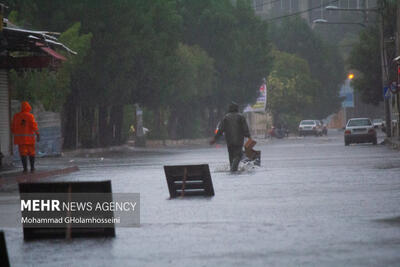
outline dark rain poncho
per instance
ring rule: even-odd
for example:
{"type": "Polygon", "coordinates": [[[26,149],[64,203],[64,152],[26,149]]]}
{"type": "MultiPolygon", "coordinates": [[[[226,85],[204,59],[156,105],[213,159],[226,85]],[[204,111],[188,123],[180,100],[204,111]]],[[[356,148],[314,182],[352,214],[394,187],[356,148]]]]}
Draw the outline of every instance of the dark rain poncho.
{"type": "Polygon", "coordinates": [[[227,113],[221,122],[220,126],[216,135],[216,139],[224,133],[226,141],[228,146],[243,146],[244,142],[244,137],[250,137],[248,126],[245,118],[243,115],[236,111],[231,112],[227,113]]]}

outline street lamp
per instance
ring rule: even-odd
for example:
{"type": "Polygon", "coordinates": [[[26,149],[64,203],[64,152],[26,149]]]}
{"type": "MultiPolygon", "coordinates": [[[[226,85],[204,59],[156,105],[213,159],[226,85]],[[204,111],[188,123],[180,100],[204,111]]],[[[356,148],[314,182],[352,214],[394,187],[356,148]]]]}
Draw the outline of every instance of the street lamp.
{"type": "Polygon", "coordinates": [[[339,8],[336,6],[329,5],[331,6],[326,6],[325,9],[330,10],[334,10],[335,8],[335,10],[339,8]]]}
{"type": "MultiPolygon", "coordinates": [[[[384,32],[383,23],[384,18],[383,15],[383,7],[377,8],[365,8],[361,9],[357,8],[340,8],[336,6],[327,6],[326,9],[333,11],[339,11],[362,12],[364,16],[364,27],[367,22],[367,18],[366,13],[369,12],[375,12],[380,15],[381,22],[379,27],[380,37],[380,43],[381,63],[382,87],[385,87],[388,79],[388,72],[386,68],[387,66],[385,55],[384,39],[384,35],[383,30],[384,32]]],[[[391,119],[388,99],[384,99],[385,113],[385,118],[387,126],[387,130],[386,133],[389,138],[391,135],[391,119]]]]}
{"type": "Polygon", "coordinates": [[[325,19],[316,19],[312,22],[315,23],[327,23],[329,22],[325,19]]]}
{"type": "Polygon", "coordinates": [[[336,6],[328,6],[324,9],[332,11],[352,11],[367,12],[369,11],[374,12],[378,12],[381,10],[378,8],[366,8],[362,9],[356,8],[340,8],[336,6]]]}
{"type": "Polygon", "coordinates": [[[344,25],[342,24],[351,25],[358,25],[364,27],[365,27],[367,26],[363,23],[359,22],[328,22],[327,20],[323,19],[317,19],[312,22],[315,24],[339,24],[344,25]]]}

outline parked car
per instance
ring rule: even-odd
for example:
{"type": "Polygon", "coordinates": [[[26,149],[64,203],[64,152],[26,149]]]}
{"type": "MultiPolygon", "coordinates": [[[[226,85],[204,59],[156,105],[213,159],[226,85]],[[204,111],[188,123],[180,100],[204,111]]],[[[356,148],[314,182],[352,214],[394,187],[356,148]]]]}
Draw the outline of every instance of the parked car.
{"type": "Polygon", "coordinates": [[[381,119],[374,119],[372,122],[375,128],[382,128],[384,125],[384,121],[381,119]]]}
{"type": "Polygon", "coordinates": [[[353,118],[348,121],[345,128],[344,135],[344,142],[346,146],[352,143],[373,143],[375,146],[377,143],[377,137],[375,129],[373,124],[370,119],[366,118],[353,118]]]}
{"type": "Polygon", "coordinates": [[[315,120],[302,120],[299,125],[298,130],[299,136],[311,135],[320,136],[322,135],[322,129],[321,124],[319,121],[315,120]]]}

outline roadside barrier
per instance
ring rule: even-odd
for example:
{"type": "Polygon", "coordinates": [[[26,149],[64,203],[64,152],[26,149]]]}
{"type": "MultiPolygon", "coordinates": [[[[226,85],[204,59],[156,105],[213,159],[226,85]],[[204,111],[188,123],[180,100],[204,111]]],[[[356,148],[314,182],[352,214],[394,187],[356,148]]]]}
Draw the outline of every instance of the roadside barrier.
{"type": "MultiPolygon", "coordinates": [[[[112,200],[112,196],[111,181],[75,182],[57,182],[35,183],[19,183],[19,191],[21,199],[30,199],[33,194],[41,194],[45,196],[50,194],[55,195],[59,194],[66,198],[68,202],[74,201],[75,194],[82,196],[92,193],[101,196],[101,200],[111,202],[112,200]]],[[[33,226],[22,223],[23,227],[24,240],[40,239],[61,238],[68,239],[78,237],[115,237],[115,226],[113,223],[95,224],[85,227],[78,226],[73,222],[65,222],[60,225],[54,225],[54,227],[33,226]]],[[[97,212],[96,215],[102,218],[109,219],[113,217],[113,211],[102,211],[97,212]]],[[[60,216],[63,218],[70,216],[70,211],[62,211],[60,216]]],[[[23,211],[21,212],[23,218],[28,215],[32,215],[32,211],[23,211]]]]}
{"type": "Polygon", "coordinates": [[[201,165],[190,165],[168,166],[164,166],[164,169],[167,181],[169,192],[171,198],[193,196],[214,196],[214,191],[208,163],[201,165]]]}

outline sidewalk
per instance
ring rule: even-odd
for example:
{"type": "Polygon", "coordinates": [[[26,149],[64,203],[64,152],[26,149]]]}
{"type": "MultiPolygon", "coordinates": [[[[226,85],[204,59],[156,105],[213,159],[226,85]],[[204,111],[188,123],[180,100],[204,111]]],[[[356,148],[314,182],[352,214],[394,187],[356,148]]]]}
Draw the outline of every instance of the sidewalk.
{"type": "Polygon", "coordinates": [[[43,179],[48,178],[59,175],[63,175],[74,172],[79,171],[79,168],[76,166],[72,166],[68,167],[58,168],[55,169],[39,170],[33,173],[27,172],[29,173],[23,173],[19,168],[11,171],[0,172],[0,190],[5,188],[7,186],[27,182],[35,182],[43,179]]]}
{"type": "Polygon", "coordinates": [[[21,167],[15,167],[11,165],[0,170],[0,191],[8,190],[12,187],[15,191],[15,184],[26,182],[34,182],[55,176],[68,174],[74,172],[79,171],[79,167],[74,164],[78,164],[77,158],[100,157],[115,153],[124,153],[129,154],[134,153],[159,152],[180,147],[191,146],[208,145],[205,139],[195,139],[191,140],[178,140],[176,141],[166,140],[165,145],[159,140],[149,142],[148,146],[144,147],[134,147],[132,143],[128,143],[123,145],[100,148],[85,148],[67,151],[62,152],[62,157],[44,157],[39,159],[36,172],[32,173],[29,172],[24,174],[21,167]]]}
{"type": "Polygon", "coordinates": [[[384,139],[384,143],[390,146],[394,149],[400,150],[400,140],[396,137],[387,137],[384,139]]]}
{"type": "Polygon", "coordinates": [[[135,147],[133,142],[129,141],[125,144],[119,146],[115,146],[95,148],[83,148],[72,150],[67,150],[62,152],[61,157],[44,157],[39,159],[39,165],[38,163],[36,173],[22,173],[21,167],[12,167],[0,170],[0,191],[4,190],[10,186],[14,187],[19,183],[30,181],[34,181],[34,182],[55,176],[68,174],[69,173],[79,171],[78,165],[80,165],[82,157],[84,159],[95,157],[105,157],[116,153],[121,154],[132,154],[169,152],[179,148],[192,147],[209,147],[209,138],[200,138],[198,139],[168,140],[147,140],[146,147],[135,147]]]}

